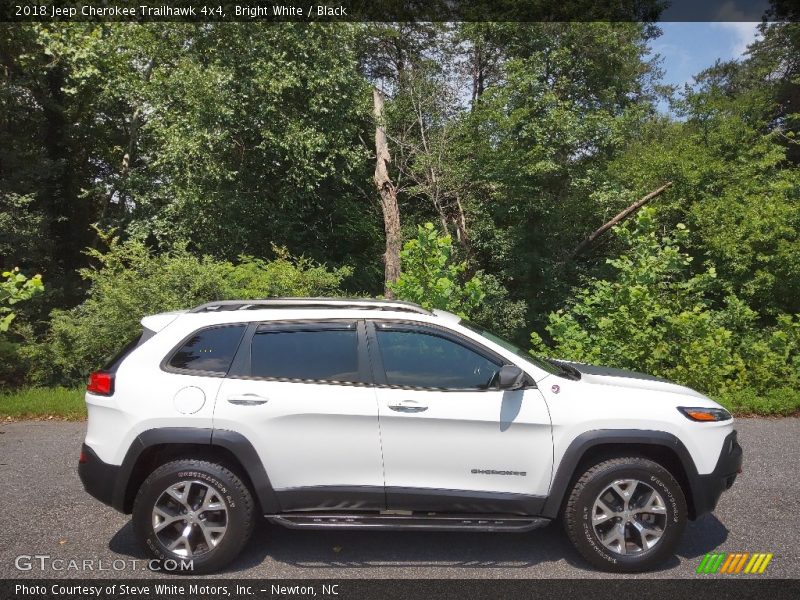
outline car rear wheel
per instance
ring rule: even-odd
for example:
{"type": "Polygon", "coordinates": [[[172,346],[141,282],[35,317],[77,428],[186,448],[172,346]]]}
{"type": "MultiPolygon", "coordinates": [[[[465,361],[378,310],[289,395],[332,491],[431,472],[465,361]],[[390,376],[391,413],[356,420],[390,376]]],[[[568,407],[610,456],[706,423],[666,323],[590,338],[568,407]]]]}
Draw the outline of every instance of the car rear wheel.
{"type": "Polygon", "coordinates": [[[640,457],[609,459],[589,468],[579,477],[572,490],[564,512],[564,524],[570,540],[583,557],[594,566],[611,572],[635,572],[653,569],[673,555],[685,527],[687,518],[687,507],[682,489],[670,472],[656,462],[640,457]]]}
{"type": "Polygon", "coordinates": [[[253,500],[248,488],[236,474],[219,464],[197,460],[179,460],[159,466],[145,481],[140,488],[133,507],[133,524],[136,535],[149,554],[162,562],[164,570],[178,570],[184,573],[208,573],[221,569],[237,556],[248,540],[253,528],[253,500]]]}

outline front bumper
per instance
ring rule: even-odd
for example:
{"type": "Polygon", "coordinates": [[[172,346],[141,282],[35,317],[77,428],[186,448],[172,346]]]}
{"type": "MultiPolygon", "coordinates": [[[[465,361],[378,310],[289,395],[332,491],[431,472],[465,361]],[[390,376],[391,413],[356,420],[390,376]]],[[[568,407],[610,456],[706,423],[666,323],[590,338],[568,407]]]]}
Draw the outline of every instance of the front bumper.
{"type": "Polygon", "coordinates": [[[693,498],[693,518],[714,510],[722,493],[731,487],[741,469],[743,458],[743,451],[737,440],[737,433],[734,429],[725,439],[715,468],[712,473],[704,475],[696,475],[691,483],[693,498]]]}
{"type": "Polygon", "coordinates": [[[88,445],[82,444],[81,459],[78,466],[78,473],[86,491],[95,498],[108,505],[113,506],[113,502],[120,466],[108,464],[102,461],[88,445]]]}

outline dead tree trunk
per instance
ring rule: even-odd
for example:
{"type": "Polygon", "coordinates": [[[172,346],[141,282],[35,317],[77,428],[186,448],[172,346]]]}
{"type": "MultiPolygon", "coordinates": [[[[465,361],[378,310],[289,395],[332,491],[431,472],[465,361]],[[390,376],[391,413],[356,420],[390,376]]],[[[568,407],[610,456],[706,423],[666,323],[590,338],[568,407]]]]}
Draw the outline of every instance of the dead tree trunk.
{"type": "Polygon", "coordinates": [[[608,230],[626,219],[637,211],[648,202],[672,186],[673,182],[669,182],[641,198],[626,208],[591,234],[578,245],[571,255],[573,259],[584,252],[604,233],[608,230]]]}
{"type": "MultiPolygon", "coordinates": [[[[131,118],[129,129],[129,136],[127,152],[124,154],[121,171],[121,175],[124,179],[128,176],[131,166],[135,159],[135,154],[138,141],[138,134],[141,124],[143,108],[140,102],[134,108],[131,118]]],[[[143,85],[148,84],[155,64],[155,59],[150,59],[145,67],[143,74],[143,85]]]]}
{"type": "Polygon", "coordinates": [[[470,253],[470,248],[465,211],[457,193],[455,197],[456,214],[455,218],[457,239],[468,254],[470,253]]]}
{"type": "Polygon", "coordinates": [[[397,200],[397,188],[389,176],[388,165],[391,161],[387,138],[383,125],[384,103],[382,94],[377,88],[373,88],[374,115],[376,122],[375,138],[376,162],[374,177],[374,181],[380,196],[386,238],[384,259],[385,269],[385,288],[384,295],[388,298],[394,297],[389,284],[396,282],[399,277],[401,268],[400,261],[401,239],[399,210],[397,200]]]}
{"type": "Polygon", "coordinates": [[[484,71],[482,51],[480,48],[476,48],[474,56],[474,63],[472,67],[472,81],[471,110],[474,110],[476,105],[483,93],[485,85],[484,80],[485,75],[484,71]]]}

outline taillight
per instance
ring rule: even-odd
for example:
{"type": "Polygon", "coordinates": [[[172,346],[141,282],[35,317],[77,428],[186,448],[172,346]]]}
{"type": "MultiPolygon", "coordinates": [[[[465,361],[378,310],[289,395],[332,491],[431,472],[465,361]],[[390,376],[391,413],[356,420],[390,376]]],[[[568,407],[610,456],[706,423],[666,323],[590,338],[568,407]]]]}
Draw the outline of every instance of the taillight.
{"type": "Polygon", "coordinates": [[[90,374],[87,387],[87,391],[93,394],[100,395],[109,396],[113,394],[114,386],[114,375],[110,373],[101,371],[96,371],[90,374]]]}
{"type": "Polygon", "coordinates": [[[80,464],[84,464],[88,462],[88,457],[86,453],[82,451],[79,456],[79,462],[80,464]]]}

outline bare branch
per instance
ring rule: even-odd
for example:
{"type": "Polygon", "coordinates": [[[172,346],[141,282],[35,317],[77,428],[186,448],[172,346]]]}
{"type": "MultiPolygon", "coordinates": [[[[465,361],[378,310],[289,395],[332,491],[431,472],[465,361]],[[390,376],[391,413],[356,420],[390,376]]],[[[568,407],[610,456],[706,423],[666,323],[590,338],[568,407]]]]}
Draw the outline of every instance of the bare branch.
{"type": "Polygon", "coordinates": [[[604,233],[608,230],[626,219],[637,211],[651,200],[659,195],[673,185],[672,181],[667,183],[644,196],[623,210],[596,230],[580,243],[572,253],[571,258],[575,258],[584,252],[604,233]]]}

